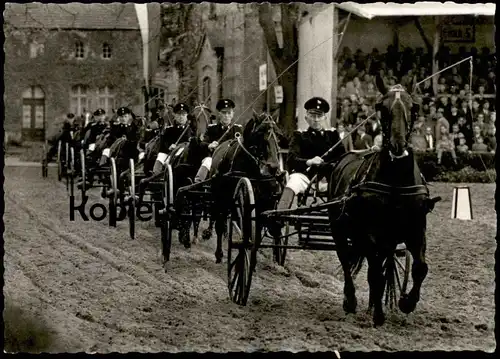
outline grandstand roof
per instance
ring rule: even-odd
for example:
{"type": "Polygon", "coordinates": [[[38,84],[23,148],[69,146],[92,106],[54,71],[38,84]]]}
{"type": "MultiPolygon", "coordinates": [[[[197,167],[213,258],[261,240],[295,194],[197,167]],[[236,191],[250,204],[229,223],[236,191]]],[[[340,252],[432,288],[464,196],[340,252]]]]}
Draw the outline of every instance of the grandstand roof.
{"type": "Polygon", "coordinates": [[[390,2],[386,3],[381,2],[371,3],[362,3],[350,2],[334,3],[338,8],[352,13],[358,16],[370,19],[379,16],[438,16],[461,15],[474,15],[495,16],[496,3],[457,3],[448,1],[446,2],[423,2],[407,3],[403,4],[390,2]]]}
{"type": "Polygon", "coordinates": [[[89,4],[77,3],[70,3],[62,4],[33,2],[35,3],[6,3],[6,7],[4,13],[5,22],[14,27],[19,28],[73,29],[124,30],[140,30],[135,8],[133,3],[93,3],[89,4]]]}

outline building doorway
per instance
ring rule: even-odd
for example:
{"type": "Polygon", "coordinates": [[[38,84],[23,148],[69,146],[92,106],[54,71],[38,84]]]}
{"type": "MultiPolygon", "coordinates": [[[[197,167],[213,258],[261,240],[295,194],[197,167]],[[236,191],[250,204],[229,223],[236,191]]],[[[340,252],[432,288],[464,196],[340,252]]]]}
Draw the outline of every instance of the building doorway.
{"type": "Polygon", "coordinates": [[[22,137],[23,141],[45,141],[45,98],[43,90],[38,86],[32,86],[23,92],[22,137]]]}

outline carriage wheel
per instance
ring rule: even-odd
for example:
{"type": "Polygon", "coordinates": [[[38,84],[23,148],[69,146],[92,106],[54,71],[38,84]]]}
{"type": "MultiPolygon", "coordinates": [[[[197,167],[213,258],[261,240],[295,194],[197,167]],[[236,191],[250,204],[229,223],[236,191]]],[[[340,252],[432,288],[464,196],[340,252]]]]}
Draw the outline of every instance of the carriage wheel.
{"type": "MultiPolygon", "coordinates": [[[[273,248],[273,253],[275,262],[280,266],[284,266],[287,252],[287,248],[286,247],[282,247],[280,248],[273,248]]],[[[275,238],[274,240],[274,244],[277,245],[284,245],[284,246],[288,245],[288,242],[290,230],[290,226],[288,222],[286,222],[284,229],[284,237],[281,237],[277,239],[275,238]]]]}
{"type": "Polygon", "coordinates": [[[82,192],[82,196],[84,196],[86,192],[86,177],[85,158],[85,152],[83,148],[81,149],[80,150],[80,158],[81,174],[82,186],[81,190],[82,192]]]}
{"type": "Polygon", "coordinates": [[[42,177],[44,178],[48,177],[48,142],[46,139],[43,146],[42,171],[42,177]]]}
{"type": "Polygon", "coordinates": [[[128,204],[129,206],[128,210],[129,224],[129,232],[131,239],[135,239],[135,227],[136,213],[135,182],[135,169],[134,160],[130,158],[130,185],[129,189],[130,199],[128,204]]]}
{"type": "Polygon", "coordinates": [[[164,171],[162,192],[164,205],[164,214],[161,220],[161,245],[162,263],[166,272],[166,265],[170,258],[172,239],[172,227],[170,209],[173,205],[174,196],[173,173],[172,166],[166,162],[164,171]]]}
{"type": "Polygon", "coordinates": [[[406,294],[411,268],[411,255],[409,251],[405,249],[403,254],[395,253],[391,256],[389,256],[383,264],[383,268],[385,283],[385,305],[391,309],[398,308],[398,301],[402,294],[406,294]]]}
{"type": "Polygon", "coordinates": [[[231,300],[236,304],[244,306],[247,302],[251,285],[252,276],[256,263],[256,257],[258,242],[256,227],[255,202],[253,189],[249,178],[241,178],[236,187],[233,198],[234,205],[231,211],[229,222],[228,247],[227,254],[228,258],[227,262],[228,268],[228,287],[231,300]]]}
{"type": "Polygon", "coordinates": [[[69,151],[69,155],[70,153],[69,159],[68,176],[69,186],[70,196],[74,196],[74,180],[76,175],[75,166],[74,148],[70,146],[69,151]]]}
{"type": "Polygon", "coordinates": [[[114,193],[109,197],[109,226],[116,227],[117,218],[116,218],[118,194],[118,177],[116,163],[114,158],[110,158],[110,186],[114,193]]]}
{"type": "Polygon", "coordinates": [[[58,181],[61,181],[62,179],[62,170],[63,172],[62,165],[62,141],[58,141],[57,161],[58,169],[58,181]]]}
{"type": "Polygon", "coordinates": [[[68,192],[69,190],[69,182],[70,162],[70,149],[69,144],[67,141],[65,144],[65,155],[64,172],[63,170],[65,181],[66,179],[66,188],[68,192]]]}

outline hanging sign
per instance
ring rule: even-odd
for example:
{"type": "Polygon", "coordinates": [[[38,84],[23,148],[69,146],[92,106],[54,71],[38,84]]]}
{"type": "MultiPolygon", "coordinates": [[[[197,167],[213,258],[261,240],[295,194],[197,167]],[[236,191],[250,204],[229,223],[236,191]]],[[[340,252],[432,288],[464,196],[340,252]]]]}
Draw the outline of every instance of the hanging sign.
{"type": "Polygon", "coordinates": [[[450,17],[452,16],[443,18],[441,26],[441,38],[443,42],[454,43],[452,42],[465,43],[475,43],[475,18],[472,16],[458,16],[450,17]]]}
{"type": "Polygon", "coordinates": [[[263,91],[266,90],[267,86],[267,64],[264,64],[259,66],[259,91],[263,91]]]}
{"type": "Polygon", "coordinates": [[[275,97],[275,103],[279,104],[283,103],[283,89],[281,85],[278,85],[274,87],[275,97]]]}

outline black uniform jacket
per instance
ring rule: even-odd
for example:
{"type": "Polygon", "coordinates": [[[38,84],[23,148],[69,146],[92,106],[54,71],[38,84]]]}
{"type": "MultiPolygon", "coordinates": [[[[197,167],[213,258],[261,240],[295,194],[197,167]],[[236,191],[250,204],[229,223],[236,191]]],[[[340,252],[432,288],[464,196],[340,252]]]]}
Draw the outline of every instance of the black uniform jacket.
{"type": "Polygon", "coordinates": [[[107,124],[94,122],[88,125],[85,131],[84,143],[85,147],[86,147],[91,144],[96,142],[97,137],[101,134],[102,134],[106,127],[106,125],[107,124]]]}
{"type": "Polygon", "coordinates": [[[207,157],[209,154],[208,145],[217,140],[219,144],[227,140],[234,139],[236,133],[242,134],[242,126],[239,124],[234,124],[228,132],[226,133],[228,126],[224,126],[219,123],[215,124],[210,124],[207,129],[205,133],[202,137],[201,146],[203,150],[207,151],[207,157]],[[223,139],[220,137],[224,135],[223,139]]]}
{"type": "Polygon", "coordinates": [[[170,152],[169,147],[173,144],[175,144],[178,140],[178,144],[184,142],[188,142],[194,133],[189,125],[182,126],[176,124],[172,126],[167,126],[164,130],[161,135],[160,142],[160,147],[159,152],[167,154],[170,152]],[[184,133],[180,141],[179,138],[184,131],[184,133]],[[186,129],[185,127],[189,127],[186,129]]]}
{"type": "MultiPolygon", "coordinates": [[[[291,140],[290,145],[287,164],[290,171],[293,172],[297,172],[306,174],[307,165],[306,161],[317,156],[321,157],[340,140],[339,133],[335,130],[329,130],[317,131],[310,128],[305,131],[295,131],[291,140]]],[[[336,148],[323,158],[326,163],[331,162],[338,158],[346,152],[343,143],[340,143],[336,148]]],[[[308,177],[312,177],[314,175],[314,171],[307,172],[308,177]]]]}

